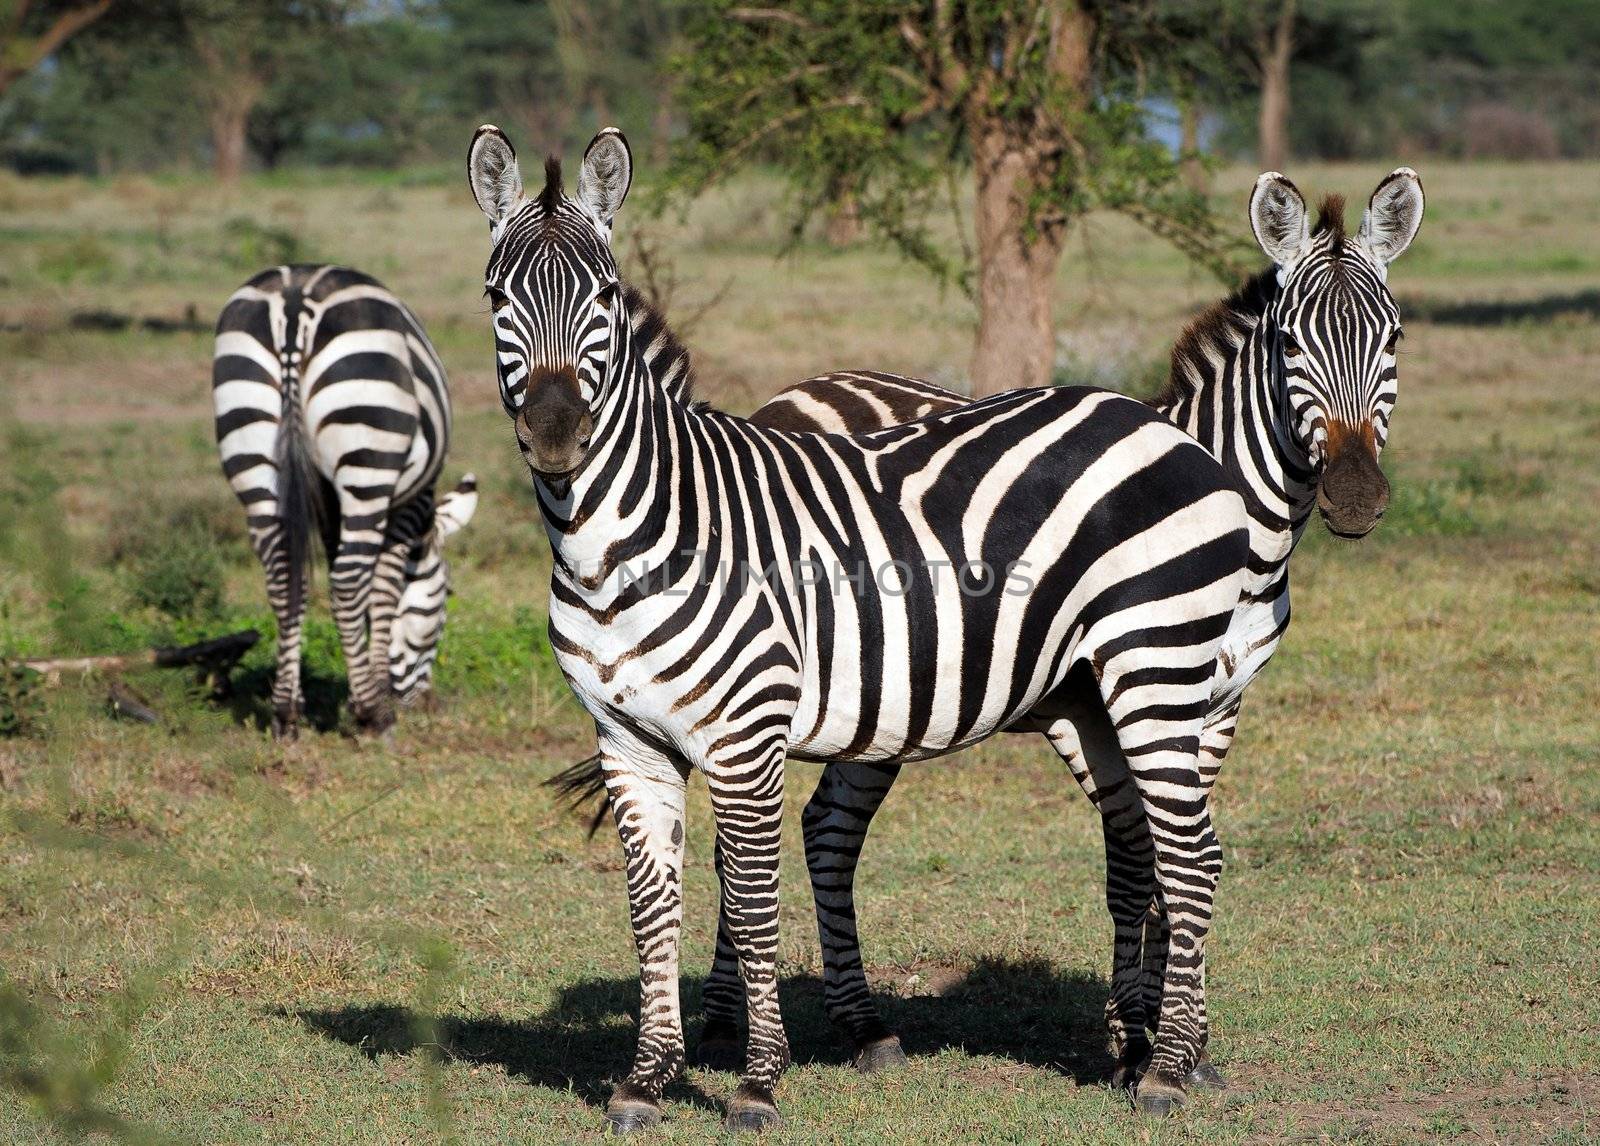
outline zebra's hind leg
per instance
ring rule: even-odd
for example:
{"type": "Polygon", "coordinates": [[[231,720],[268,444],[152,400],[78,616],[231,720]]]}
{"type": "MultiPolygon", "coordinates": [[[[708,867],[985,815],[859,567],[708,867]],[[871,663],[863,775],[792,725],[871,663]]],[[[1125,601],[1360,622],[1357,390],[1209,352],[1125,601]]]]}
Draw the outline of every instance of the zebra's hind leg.
{"type": "Polygon", "coordinates": [[[302,570],[294,570],[290,559],[286,527],[280,519],[251,522],[249,530],[250,541],[265,570],[269,603],[274,613],[278,631],[276,664],[272,694],[272,734],[276,740],[293,740],[297,738],[302,705],[301,678],[301,640],[306,605],[302,570]]]}
{"type": "Polygon", "coordinates": [[[853,897],[854,878],[870,823],[899,774],[899,765],[868,763],[834,763],[827,765],[802,817],[807,863],[815,901],[824,966],[824,1000],[829,1019],[851,1041],[853,1062],[859,1070],[869,1073],[905,1065],[906,1059],[899,1039],[881,1019],[865,976],[853,897]]]}
{"type": "Polygon", "coordinates": [[[1138,1084],[1135,1101],[1140,1112],[1163,1115],[1184,1105],[1186,1079],[1199,1062],[1204,1014],[1204,943],[1210,927],[1223,856],[1210,819],[1208,789],[1200,774],[1199,747],[1209,701],[1209,677],[1191,667],[1143,664],[1121,664],[1101,672],[1101,690],[1142,804],[1154,858],[1158,905],[1164,912],[1170,934],[1156,1035],[1149,1067],[1138,1084]]]}
{"type": "Polygon", "coordinates": [[[332,609],[347,667],[351,711],[363,732],[382,733],[394,723],[394,710],[388,694],[387,651],[371,649],[368,638],[370,597],[375,566],[382,550],[385,523],[383,513],[355,515],[347,505],[340,524],[339,544],[331,554],[329,581],[332,609]]]}

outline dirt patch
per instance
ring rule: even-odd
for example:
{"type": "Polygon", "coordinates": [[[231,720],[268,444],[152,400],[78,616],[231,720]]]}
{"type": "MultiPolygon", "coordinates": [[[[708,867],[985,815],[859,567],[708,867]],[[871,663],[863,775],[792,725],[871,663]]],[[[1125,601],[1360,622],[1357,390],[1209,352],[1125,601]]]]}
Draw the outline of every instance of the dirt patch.
{"type": "Polygon", "coordinates": [[[1492,1143],[1540,1143],[1572,1129],[1595,1126],[1600,1120],[1600,1075],[1556,1075],[1531,1078],[1509,1077],[1496,1085],[1456,1085],[1443,1092],[1422,1095],[1387,1092],[1332,1102],[1255,1103],[1251,1094],[1274,1082],[1270,1070],[1240,1068],[1223,1103],[1229,1108],[1251,1107],[1278,1127],[1249,1137],[1250,1143],[1275,1144],[1369,1141],[1405,1143],[1437,1139],[1492,1143]]]}
{"type": "Polygon", "coordinates": [[[867,975],[870,985],[874,991],[905,998],[944,998],[959,995],[965,987],[971,968],[924,962],[901,966],[884,966],[868,968],[867,975]]]}

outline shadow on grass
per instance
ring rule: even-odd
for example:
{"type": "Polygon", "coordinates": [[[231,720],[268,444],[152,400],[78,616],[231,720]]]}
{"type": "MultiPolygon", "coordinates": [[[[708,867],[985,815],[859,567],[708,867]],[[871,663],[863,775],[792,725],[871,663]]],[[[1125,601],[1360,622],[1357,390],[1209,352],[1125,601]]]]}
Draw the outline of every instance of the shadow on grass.
{"type": "MultiPolygon", "coordinates": [[[[270,726],[273,714],[272,691],[276,674],[275,663],[236,667],[231,676],[228,690],[222,702],[237,723],[263,730],[270,726]]],[[[348,692],[348,681],[342,672],[323,672],[307,660],[302,662],[302,724],[322,733],[336,732],[340,727],[348,692]]]]}
{"type": "MultiPolygon", "coordinates": [[[[604,1107],[613,1082],[625,1073],[633,1051],[638,983],[632,978],[592,979],[564,988],[556,1004],[541,1015],[519,1020],[497,1015],[443,1015],[431,1022],[411,1009],[393,1004],[353,1005],[330,1010],[284,1011],[321,1035],[357,1048],[372,1059],[431,1048],[448,1060],[496,1065],[534,1085],[574,1093],[592,1106],[604,1107]]],[[[927,1055],[954,1048],[972,1055],[989,1055],[1059,1072],[1080,1085],[1100,1085],[1110,1070],[1101,1018],[1108,988],[1103,977],[1063,972],[1042,960],[987,960],[934,996],[878,996],[885,1020],[900,1033],[908,1056],[927,1055]]],[[[821,981],[813,976],[791,976],[780,982],[780,996],[795,1064],[847,1065],[851,1057],[823,1014],[821,981]]],[[[686,979],[681,983],[691,1053],[699,1034],[699,982],[686,979]]],[[[694,1084],[682,1079],[668,1089],[668,1098],[710,1108],[718,1105],[694,1084]]]]}
{"type": "Polygon", "coordinates": [[[1542,322],[1566,315],[1600,318],[1600,289],[1515,300],[1469,300],[1451,301],[1421,297],[1406,297],[1400,301],[1401,316],[1442,324],[1484,327],[1526,322],[1542,322]]]}

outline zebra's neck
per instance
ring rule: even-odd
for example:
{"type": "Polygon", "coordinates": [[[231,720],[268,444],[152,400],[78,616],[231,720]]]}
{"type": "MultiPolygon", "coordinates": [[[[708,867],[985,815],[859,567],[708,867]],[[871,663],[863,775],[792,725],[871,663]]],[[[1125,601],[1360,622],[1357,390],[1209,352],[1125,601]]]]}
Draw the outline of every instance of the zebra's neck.
{"type": "Polygon", "coordinates": [[[1252,570],[1260,585],[1281,581],[1289,556],[1304,529],[1315,501],[1314,477],[1305,453],[1294,440],[1271,308],[1279,290],[1275,268],[1269,268],[1192,322],[1173,348],[1169,386],[1151,404],[1205,446],[1235,478],[1246,503],[1251,522],[1252,570]]]}
{"type": "Polygon", "coordinates": [[[580,598],[613,591],[630,580],[643,583],[682,572],[679,565],[708,550],[713,539],[707,524],[716,492],[706,488],[708,469],[682,463],[696,453],[707,428],[688,397],[687,372],[663,379],[650,368],[660,362],[659,344],[624,313],[615,325],[613,351],[588,453],[574,477],[554,482],[538,477],[535,484],[554,557],[556,590],[580,598]]]}

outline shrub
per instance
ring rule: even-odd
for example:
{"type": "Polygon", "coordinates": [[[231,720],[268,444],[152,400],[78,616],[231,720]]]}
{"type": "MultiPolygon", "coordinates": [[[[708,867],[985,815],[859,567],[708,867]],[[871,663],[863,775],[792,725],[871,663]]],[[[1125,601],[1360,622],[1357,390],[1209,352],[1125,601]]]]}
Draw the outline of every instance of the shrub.
{"type": "Polygon", "coordinates": [[[282,228],[264,225],[248,217],[238,216],[227,220],[222,227],[222,257],[244,273],[268,267],[301,261],[302,249],[298,236],[282,228]]]}
{"type": "Polygon", "coordinates": [[[169,531],[131,563],[128,584],[130,596],[139,605],[150,607],[175,620],[196,620],[216,617],[221,610],[224,569],[215,538],[207,531],[189,522],[169,531]]]}
{"type": "Polygon", "coordinates": [[[1555,159],[1561,154],[1556,128],[1547,117],[1500,102],[1480,102],[1468,107],[1463,115],[1461,133],[1466,158],[1485,158],[1519,160],[1555,159]]]}
{"type": "Polygon", "coordinates": [[[27,734],[36,726],[42,714],[43,704],[39,688],[40,675],[21,664],[0,660],[0,737],[13,737],[27,734]]]}

